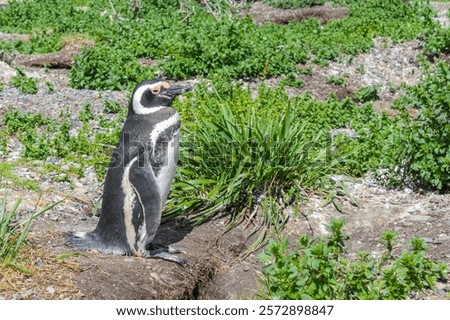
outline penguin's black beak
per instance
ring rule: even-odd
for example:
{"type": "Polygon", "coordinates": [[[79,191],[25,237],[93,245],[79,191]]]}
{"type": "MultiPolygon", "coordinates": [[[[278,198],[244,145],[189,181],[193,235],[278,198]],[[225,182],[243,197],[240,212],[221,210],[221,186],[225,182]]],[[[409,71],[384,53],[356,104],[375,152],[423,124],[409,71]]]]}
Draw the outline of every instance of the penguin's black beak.
{"type": "Polygon", "coordinates": [[[192,86],[190,84],[186,83],[183,83],[179,82],[181,83],[176,83],[172,84],[169,88],[165,89],[164,94],[165,95],[172,97],[172,98],[176,96],[192,90],[192,86]]]}

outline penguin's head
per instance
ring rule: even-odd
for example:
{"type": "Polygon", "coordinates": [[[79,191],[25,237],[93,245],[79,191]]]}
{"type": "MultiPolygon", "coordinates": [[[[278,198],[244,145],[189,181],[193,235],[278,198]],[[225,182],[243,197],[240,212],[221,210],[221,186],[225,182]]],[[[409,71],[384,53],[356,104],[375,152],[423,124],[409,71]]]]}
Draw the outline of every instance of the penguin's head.
{"type": "Polygon", "coordinates": [[[159,110],[165,107],[169,107],[176,96],[192,89],[190,85],[186,83],[175,83],[171,85],[167,82],[160,79],[153,79],[144,81],[138,84],[134,90],[132,96],[129,111],[132,114],[150,114],[159,110]]]}

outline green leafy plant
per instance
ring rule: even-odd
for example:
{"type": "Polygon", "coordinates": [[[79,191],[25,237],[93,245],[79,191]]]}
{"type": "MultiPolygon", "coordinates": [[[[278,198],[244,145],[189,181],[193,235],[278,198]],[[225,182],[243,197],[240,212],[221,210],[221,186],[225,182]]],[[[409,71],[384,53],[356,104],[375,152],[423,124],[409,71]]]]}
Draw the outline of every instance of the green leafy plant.
{"type": "Polygon", "coordinates": [[[382,235],[382,243],[386,245],[387,254],[375,259],[365,252],[358,252],[356,260],[349,260],[345,254],[346,250],[344,241],[348,238],[343,231],[344,224],[343,220],[333,220],[328,227],[330,235],[321,239],[304,236],[299,237],[297,245],[293,251],[288,252],[288,242],[286,238],[278,242],[272,241],[264,253],[260,257],[264,263],[262,283],[264,287],[261,297],[265,299],[375,299],[406,299],[411,292],[420,292],[428,288],[433,288],[438,280],[447,278],[447,264],[433,261],[424,256],[426,248],[423,239],[414,238],[409,242],[411,249],[402,252],[399,257],[394,257],[392,244],[395,240],[395,233],[389,231],[382,235]]]}
{"type": "Polygon", "coordinates": [[[358,66],[356,70],[357,72],[361,74],[365,74],[366,71],[365,68],[364,64],[362,64],[358,66]]]}
{"type": "Polygon", "coordinates": [[[8,153],[7,146],[9,138],[7,133],[6,130],[2,129],[0,129],[0,152],[4,154],[6,154],[8,153]]]}
{"type": "Polygon", "coordinates": [[[16,261],[20,249],[26,242],[26,238],[32,221],[44,213],[50,210],[64,200],[59,201],[39,210],[36,206],[32,214],[28,218],[23,221],[19,221],[15,220],[17,216],[18,210],[22,199],[17,199],[12,205],[10,209],[7,208],[8,206],[7,192],[5,192],[0,202],[0,263],[2,267],[8,267],[13,268],[25,273],[30,273],[28,270],[20,266],[16,261]]]}
{"type": "Polygon", "coordinates": [[[306,66],[308,67],[301,67],[297,69],[297,73],[299,74],[306,75],[312,75],[313,73],[312,67],[310,66],[306,66]]]}
{"type": "Polygon", "coordinates": [[[342,76],[331,76],[327,78],[326,81],[327,84],[333,84],[339,86],[346,86],[347,82],[346,78],[348,77],[342,76]]]}
{"type": "MultiPolygon", "coordinates": [[[[226,78],[265,77],[293,73],[297,73],[297,65],[311,60],[324,65],[345,55],[354,55],[366,51],[373,47],[373,37],[390,37],[395,41],[410,40],[416,38],[427,30],[442,29],[439,25],[433,24],[432,11],[427,1],[419,0],[407,3],[400,0],[356,0],[352,1],[338,0],[333,2],[349,7],[351,14],[343,19],[332,20],[322,26],[317,19],[308,19],[283,25],[267,24],[259,26],[249,18],[239,18],[232,14],[233,10],[222,8],[223,1],[214,1],[214,10],[227,14],[213,15],[208,8],[193,0],[183,1],[182,5],[177,1],[151,1],[139,10],[139,20],[134,18],[129,6],[129,1],[119,0],[114,3],[116,13],[110,11],[110,1],[102,0],[89,4],[90,10],[84,11],[74,9],[73,2],[68,0],[46,2],[32,0],[24,2],[14,1],[0,12],[1,29],[5,32],[27,33],[31,35],[30,42],[0,43],[0,49],[10,52],[15,50],[24,53],[45,53],[60,50],[66,38],[76,34],[92,39],[96,44],[95,48],[85,49],[75,60],[75,64],[70,72],[71,84],[74,88],[104,89],[118,89],[129,88],[140,79],[154,77],[156,68],[170,78],[181,79],[198,76],[219,75],[226,78]],[[151,57],[156,64],[149,68],[141,65],[137,59],[151,57]],[[22,22],[19,26],[16,22],[17,18],[22,22]],[[102,16],[97,12],[106,12],[102,16]]],[[[324,1],[295,1],[299,5],[319,4],[324,1]]]]}
{"type": "Polygon", "coordinates": [[[119,113],[119,112],[124,110],[124,109],[119,103],[106,100],[104,104],[103,111],[105,113],[119,113]]]}
{"type": "Polygon", "coordinates": [[[90,105],[89,103],[86,103],[81,110],[78,116],[78,119],[83,122],[89,122],[89,121],[94,119],[94,116],[91,110],[90,105]]]}
{"type": "Polygon", "coordinates": [[[156,75],[155,71],[150,68],[142,66],[131,53],[127,51],[105,46],[97,46],[97,47],[84,49],[82,54],[78,55],[74,60],[74,65],[70,73],[70,83],[72,87],[77,89],[82,88],[102,90],[110,89],[117,90],[131,89],[137,83],[144,80],[154,78],[156,75]]]}
{"type": "Polygon", "coordinates": [[[297,78],[297,75],[294,73],[290,73],[280,81],[280,85],[283,86],[290,86],[295,88],[299,88],[304,86],[304,82],[305,83],[303,79],[297,78]]]}
{"type": "Polygon", "coordinates": [[[419,183],[439,189],[447,189],[450,183],[450,83],[448,80],[450,77],[450,67],[447,62],[439,61],[434,69],[428,70],[426,77],[417,85],[407,89],[407,94],[400,98],[396,103],[398,108],[414,108],[419,109],[419,113],[410,123],[404,135],[404,141],[401,149],[402,155],[406,160],[406,173],[419,180],[419,183]]]}
{"type": "Polygon", "coordinates": [[[391,94],[395,94],[396,93],[398,89],[397,86],[396,86],[391,82],[387,82],[386,85],[388,89],[391,94]]]}
{"type": "Polygon", "coordinates": [[[27,76],[24,71],[20,68],[16,68],[16,71],[17,75],[11,78],[10,82],[10,86],[11,85],[15,87],[24,93],[30,94],[34,94],[37,93],[38,89],[38,79],[31,77],[27,76]]]}
{"type": "Polygon", "coordinates": [[[306,95],[289,98],[282,88],[270,89],[262,85],[255,99],[251,93],[239,86],[226,81],[214,82],[212,86],[199,85],[193,94],[175,106],[182,116],[183,126],[193,124],[188,131],[194,134],[197,130],[194,124],[199,121],[213,121],[210,111],[197,114],[197,110],[209,109],[214,113],[220,113],[218,106],[228,106],[237,119],[246,117],[248,109],[254,109],[258,115],[272,121],[285,112],[286,105],[290,105],[294,118],[293,122],[301,122],[304,127],[302,134],[305,138],[315,142],[316,146],[325,149],[337,159],[341,157],[346,161],[340,161],[337,167],[340,171],[352,175],[360,176],[372,172],[377,172],[381,169],[389,174],[379,175],[380,181],[392,187],[418,183],[442,190],[448,185],[446,178],[447,167],[445,151],[448,147],[445,122],[446,91],[445,72],[435,72],[432,77],[438,76],[439,80],[422,80],[429,82],[407,91],[406,97],[398,101],[399,109],[413,106],[411,101],[420,102],[428,111],[420,117],[420,122],[410,116],[407,112],[401,111],[394,116],[374,111],[370,103],[359,107],[350,99],[339,101],[332,97],[327,102],[319,102],[306,95]],[[354,138],[342,134],[330,137],[329,132],[343,127],[355,132],[354,138]],[[426,135],[437,136],[428,143],[428,139],[413,141],[412,136],[420,136],[426,135]],[[419,156],[422,160],[423,174],[418,171],[419,156]],[[439,178],[432,185],[430,177],[439,178]],[[443,106],[436,109],[430,104],[443,106]],[[426,170],[425,165],[433,166],[426,170]],[[414,161],[415,167],[410,166],[414,161]],[[417,99],[419,92],[421,98],[417,99]],[[437,174],[431,174],[434,170],[437,174]],[[419,124],[421,129],[417,130],[419,124]]]}
{"type": "Polygon", "coordinates": [[[424,47],[424,52],[427,56],[432,57],[436,57],[442,54],[448,54],[450,51],[450,28],[444,28],[434,27],[436,28],[431,28],[427,30],[422,34],[422,38],[426,40],[424,47]]]}
{"type": "Polygon", "coordinates": [[[94,130],[88,122],[94,118],[88,103],[82,109],[78,117],[83,123],[74,136],[70,133],[73,128],[70,119],[60,119],[60,121],[46,117],[43,117],[40,113],[32,114],[21,113],[17,111],[9,111],[5,113],[3,121],[7,133],[16,136],[24,146],[23,156],[32,159],[43,160],[50,156],[62,158],[79,163],[83,166],[88,165],[94,166],[97,172],[99,179],[103,177],[107,168],[111,151],[111,147],[117,143],[122,126],[123,115],[119,115],[118,119],[113,119],[108,122],[102,121],[103,126],[102,130],[94,130]]]}
{"type": "Polygon", "coordinates": [[[45,84],[49,93],[54,93],[55,91],[55,89],[53,83],[52,83],[48,81],[45,84]]]}
{"type": "Polygon", "coordinates": [[[374,85],[366,87],[365,87],[355,91],[354,96],[354,100],[358,102],[364,103],[372,101],[379,100],[378,91],[380,87],[379,85],[374,85]]]}

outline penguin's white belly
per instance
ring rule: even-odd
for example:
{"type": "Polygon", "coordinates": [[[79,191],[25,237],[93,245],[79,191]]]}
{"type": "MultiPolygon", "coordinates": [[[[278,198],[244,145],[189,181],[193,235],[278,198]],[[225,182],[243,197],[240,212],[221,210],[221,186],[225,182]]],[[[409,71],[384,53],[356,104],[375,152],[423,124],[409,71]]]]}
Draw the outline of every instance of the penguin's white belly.
{"type": "Polygon", "coordinates": [[[167,154],[167,160],[164,164],[160,169],[157,178],[156,176],[156,181],[160,192],[161,202],[161,207],[165,204],[170,188],[172,181],[176,171],[178,155],[178,149],[179,129],[174,134],[172,140],[168,143],[167,154]]]}
{"type": "Polygon", "coordinates": [[[134,251],[134,245],[136,241],[136,232],[133,223],[133,210],[136,204],[136,194],[128,177],[129,177],[130,166],[138,159],[134,158],[130,163],[130,165],[125,168],[124,173],[122,180],[122,188],[124,195],[123,211],[124,215],[124,221],[127,241],[131,249],[134,251]]]}

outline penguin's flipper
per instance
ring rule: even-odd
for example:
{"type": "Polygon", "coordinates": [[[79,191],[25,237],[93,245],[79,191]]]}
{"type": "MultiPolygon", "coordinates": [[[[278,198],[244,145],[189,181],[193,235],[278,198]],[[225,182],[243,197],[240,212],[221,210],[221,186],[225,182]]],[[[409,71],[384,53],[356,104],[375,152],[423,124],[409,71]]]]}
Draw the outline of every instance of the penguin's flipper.
{"type": "Polygon", "coordinates": [[[145,234],[138,235],[139,241],[143,241],[138,246],[143,250],[152,241],[160,224],[162,207],[160,194],[156,179],[152,167],[148,164],[140,165],[140,161],[132,161],[130,165],[129,176],[129,180],[138,197],[139,203],[143,212],[145,224],[145,234]]]}

